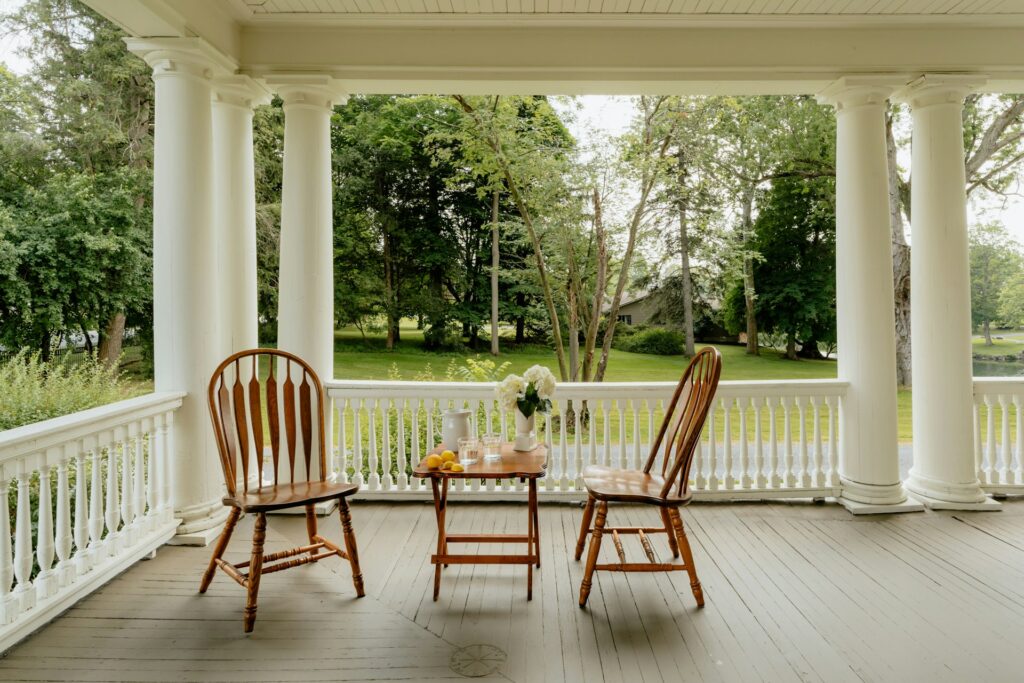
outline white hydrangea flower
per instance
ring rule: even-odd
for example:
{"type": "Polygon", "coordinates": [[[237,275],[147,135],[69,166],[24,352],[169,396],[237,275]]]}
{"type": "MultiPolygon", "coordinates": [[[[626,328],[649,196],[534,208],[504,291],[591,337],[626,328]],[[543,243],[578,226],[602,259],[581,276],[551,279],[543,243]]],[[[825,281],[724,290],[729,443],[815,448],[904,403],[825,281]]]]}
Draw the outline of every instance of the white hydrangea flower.
{"type": "Polygon", "coordinates": [[[523,378],[517,375],[511,374],[496,385],[495,391],[499,403],[504,410],[511,411],[515,409],[517,400],[525,396],[526,387],[526,383],[523,378]]]}
{"type": "Polygon", "coordinates": [[[525,372],[523,378],[526,382],[533,385],[537,392],[538,397],[542,399],[548,399],[552,397],[555,389],[556,380],[553,374],[547,367],[539,365],[534,365],[525,372]]]}

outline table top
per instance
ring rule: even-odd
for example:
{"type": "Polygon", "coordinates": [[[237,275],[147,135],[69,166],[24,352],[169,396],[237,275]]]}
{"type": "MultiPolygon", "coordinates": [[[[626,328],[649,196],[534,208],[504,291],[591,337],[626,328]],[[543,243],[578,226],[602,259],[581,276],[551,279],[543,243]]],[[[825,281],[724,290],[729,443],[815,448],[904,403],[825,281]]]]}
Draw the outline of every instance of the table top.
{"type": "MultiPolygon", "coordinates": [[[[547,465],[547,448],[543,445],[538,445],[534,450],[522,452],[513,450],[512,443],[503,443],[501,449],[501,457],[492,461],[486,460],[481,456],[475,463],[466,466],[463,472],[453,472],[449,470],[429,469],[421,462],[416,465],[412,476],[424,478],[500,479],[517,477],[522,478],[537,478],[545,476],[547,465]]],[[[439,454],[445,449],[439,445],[426,455],[439,454]]]]}

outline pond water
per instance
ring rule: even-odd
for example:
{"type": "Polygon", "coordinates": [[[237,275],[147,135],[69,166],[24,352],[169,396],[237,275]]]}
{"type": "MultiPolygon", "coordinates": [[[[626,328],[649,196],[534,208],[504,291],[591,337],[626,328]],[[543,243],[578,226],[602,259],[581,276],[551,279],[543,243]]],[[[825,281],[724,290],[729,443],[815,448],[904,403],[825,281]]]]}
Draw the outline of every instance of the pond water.
{"type": "Polygon", "coordinates": [[[973,376],[978,377],[1024,376],[1024,363],[1018,362],[993,361],[973,359],[973,376]]]}

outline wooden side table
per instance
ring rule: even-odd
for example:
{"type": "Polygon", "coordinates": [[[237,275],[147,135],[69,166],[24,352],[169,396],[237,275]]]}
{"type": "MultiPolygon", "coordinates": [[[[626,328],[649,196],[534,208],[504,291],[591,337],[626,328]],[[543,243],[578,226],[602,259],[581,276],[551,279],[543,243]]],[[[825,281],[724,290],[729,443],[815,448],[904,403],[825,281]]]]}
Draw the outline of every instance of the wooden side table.
{"type": "MultiPolygon", "coordinates": [[[[435,567],[433,600],[438,601],[442,566],[453,564],[527,564],[527,599],[532,600],[533,567],[540,568],[537,492],[537,480],[546,474],[547,460],[547,448],[542,445],[529,452],[514,451],[511,443],[504,443],[501,449],[501,458],[486,462],[482,456],[477,462],[466,466],[462,472],[429,469],[421,462],[414,468],[413,477],[430,478],[438,529],[437,553],[430,557],[435,567]],[[517,478],[528,483],[528,517],[526,534],[451,534],[446,532],[445,521],[449,480],[454,479],[510,479],[517,478]],[[528,551],[524,554],[503,555],[495,554],[450,554],[448,548],[448,543],[526,543],[528,551]]],[[[439,445],[427,455],[438,454],[443,450],[439,445]]]]}

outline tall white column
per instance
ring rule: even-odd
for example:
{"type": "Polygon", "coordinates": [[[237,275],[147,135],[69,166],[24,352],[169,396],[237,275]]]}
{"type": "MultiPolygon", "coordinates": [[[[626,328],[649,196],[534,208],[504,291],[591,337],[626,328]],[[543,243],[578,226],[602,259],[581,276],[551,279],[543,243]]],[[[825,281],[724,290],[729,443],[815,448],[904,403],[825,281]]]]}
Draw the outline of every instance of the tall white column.
{"type": "Polygon", "coordinates": [[[905,505],[906,496],[900,481],[898,453],[896,356],[891,240],[885,126],[885,102],[897,83],[874,77],[845,77],[833,83],[818,98],[835,106],[837,118],[836,182],[836,248],[838,377],[850,383],[840,411],[840,434],[839,469],[843,492],[840,500],[853,512],[864,513],[920,509],[920,504],[905,505]]]}
{"type": "Polygon", "coordinates": [[[333,340],[334,320],[332,192],[330,118],[335,103],[343,103],[346,99],[336,81],[326,76],[274,76],[266,79],[267,85],[280,94],[284,104],[285,119],[278,312],[278,348],[295,354],[308,361],[324,382],[333,377],[333,340]]]}
{"type": "Polygon", "coordinates": [[[971,314],[962,112],[965,97],[978,80],[957,76],[927,76],[908,85],[899,98],[910,105],[913,117],[911,227],[912,248],[911,252],[913,413],[913,464],[906,488],[931,507],[972,508],[987,501],[976,476],[973,452],[971,333],[971,314]]]}
{"type": "Polygon", "coordinates": [[[219,270],[226,351],[230,353],[256,347],[258,343],[256,252],[256,213],[253,133],[253,106],[269,103],[269,93],[248,76],[233,75],[215,80],[213,91],[213,145],[215,212],[214,222],[220,245],[221,266],[219,270]]]}
{"type": "Polygon", "coordinates": [[[225,352],[220,322],[220,263],[215,229],[211,105],[211,78],[230,69],[213,49],[198,39],[128,39],[128,47],[152,65],[155,90],[153,226],[153,270],[155,390],[188,392],[175,418],[172,439],[176,449],[170,454],[174,516],[182,520],[178,534],[204,539],[203,531],[213,533],[227,514],[220,500],[224,486],[217,451],[207,412],[206,395],[209,378],[225,352]]]}

